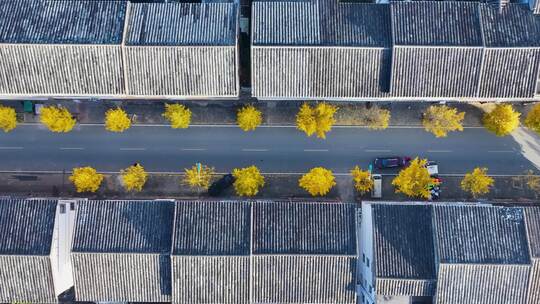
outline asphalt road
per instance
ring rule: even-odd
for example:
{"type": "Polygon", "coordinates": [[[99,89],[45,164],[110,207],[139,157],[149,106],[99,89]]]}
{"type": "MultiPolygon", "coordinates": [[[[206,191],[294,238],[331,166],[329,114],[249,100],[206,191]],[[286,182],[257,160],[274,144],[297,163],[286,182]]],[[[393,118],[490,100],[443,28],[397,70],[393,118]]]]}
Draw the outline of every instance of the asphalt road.
{"type": "Polygon", "coordinates": [[[448,138],[437,139],[420,128],[388,129],[384,131],[371,131],[360,128],[336,128],[329,133],[327,139],[307,138],[304,134],[292,127],[260,128],[253,132],[246,133],[235,127],[191,127],[185,130],[174,130],[164,126],[147,127],[135,126],[123,133],[118,134],[107,132],[100,126],[79,126],[73,132],[65,134],[55,134],[38,125],[22,125],[9,133],[0,133],[0,171],[47,171],[70,170],[76,166],[90,165],[101,171],[117,171],[138,161],[149,171],[160,172],[179,172],[199,161],[215,167],[218,172],[226,172],[236,167],[255,164],[264,172],[304,172],[315,166],[322,166],[333,169],[337,173],[347,173],[355,164],[365,168],[377,156],[419,156],[438,161],[440,174],[460,174],[479,166],[488,167],[491,174],[519,174],[534,167],[521,153],[520,146],[510,137],[499,138],[481,129],[467,129],[460,133],[451,134],[448,138]]]}

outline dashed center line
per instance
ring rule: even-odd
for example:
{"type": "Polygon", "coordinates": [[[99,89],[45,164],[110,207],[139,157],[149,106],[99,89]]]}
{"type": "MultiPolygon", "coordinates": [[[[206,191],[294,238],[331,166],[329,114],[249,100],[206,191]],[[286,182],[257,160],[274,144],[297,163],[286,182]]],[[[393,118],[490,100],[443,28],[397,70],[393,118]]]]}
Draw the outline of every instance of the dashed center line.
{"type": "Polygon", "coordinates": [[[145,148],[120,148],[120,150],[127,151],[143,151],[147,149],[145,148]]]}
{"type": "Polygon", "coordinates": [[[247,152],[266,152],[270,150],[266,149],[242,149],[242,151],[247,152]]]}
{"type": "Polygon", "coordinates": [[[449,150],[429,150],[426,152],[433,153],[450,153],[453,151],[449,150]]]}
{"type": "Polygon", "coordinates": [[[327,152],[330,150],[326,149],[304,149],[304,152],[327,152]]]}
{"type": "Polygon", "coordinates": [[[84,148],[80,147],[61,147],[58,149],[63,150],[84,150],[84,148]]]}
{"type": "Polygon", "coordinates": [[[7,150],[20,150],[25,148],[22,147],[0,147],[0,149],[7,150]]]}
{"type": "Polygon", "coordinates": [[[367,149],[363,151],[367,152],[371,152],[369,153],[373,152],[377,153],[378,152],[391,152],[391,150],[379,149],[367,149]]]}
{"type": "Polygon", "coordinates": [[[181,148],[182,151],[204,151],[207,149],[201,148],[181,148]]]}

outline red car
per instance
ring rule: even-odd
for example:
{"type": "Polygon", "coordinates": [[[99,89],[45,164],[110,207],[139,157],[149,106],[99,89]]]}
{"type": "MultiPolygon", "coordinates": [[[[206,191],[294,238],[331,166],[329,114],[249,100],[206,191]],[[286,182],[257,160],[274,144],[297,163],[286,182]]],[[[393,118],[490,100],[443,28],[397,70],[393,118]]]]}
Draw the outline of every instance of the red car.
{"type": "Polygon", "coordinates": [[[390,157],[376,158],[374,162],[374,166],[379,169],[392,168],[404,167],[408,166],[412,158],[408,157],[399,157],[395,156],[397,157],[390,157]]]}

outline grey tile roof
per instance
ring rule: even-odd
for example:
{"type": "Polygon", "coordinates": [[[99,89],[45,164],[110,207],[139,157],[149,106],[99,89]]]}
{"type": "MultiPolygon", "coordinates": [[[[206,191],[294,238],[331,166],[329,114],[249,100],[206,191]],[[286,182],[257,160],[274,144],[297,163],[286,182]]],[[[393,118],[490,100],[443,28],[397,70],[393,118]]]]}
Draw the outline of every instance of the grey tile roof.
{"type": "Polygon", "coordinates": [[[440,266],[437,285],[436,304],[492,304],[525,303],[527,293],[527,289],[530,267],[529,265],[488,265],[444,264],[440,266]]]}
{"type": "Polygon", "coordinates": [[[524,207],[525,222],[527,229],[527,233],[528,241],[530,252],[531,257],[536,258],[540,258],[540,207],[524,207]]]}
{"type": "Polygon", "coordinates": [[[77,301],[108,302],[164,302],[171,301],[171,261],[169,255],[151,254],[144,254],[72,253],[71,257],[77,301]]]}
{"type": "Polygon", "coordinates": [[[532,10],[534,14],[540,14],[540,0],[531,0],[533,1],[529,1],[531,10],[532,10]]]}
{"type": "Polygon", "coordinates": [[[129,45],[138,45],[142,46],[153,45],[175,46],[184,45],[225,45],[234,46],[236,42],[238,11],[238,5],[233,3],[132,3],[130,9],[128,24],[128,31],[125,43],[129,45]]]}
{"type": "Polygon", "coordinates": [[[173,279],[172,284],[173,292],[172,303],[222,303],[233,304],[250,303],[249,299],[250,293],[250,256],[226,256],[214,257],[206,256],[202,257],[182,256],[172,256],[172,275],[173,279]]]}
{"type": "Polygon", "coordinates": [[[462,206],[434,206],[434,220],[433,218],[438,255],[441,263],[466,263],[489,264],[529,264],[529,258],[523,211],[521,208],[462,206]]]}
{"type": "Polygon", "coordinates": [[[391,4],[392,25],[394,41],[395,45],[418,46],[482,46],[482,34],[480,28],[480,21],[479,16],[478,3],[471,2],[451,1],[426,1],[424,2],[395,2],[391,4]]]}
{"type": "Polygon", "coordinates": [[[392,279],[382,278],[377,278],[375,282],[375,290],[378,295],[393,295],[400,296],[398,295],[409,296],[434,296],[436,289],[436,280],[420,280],[400,279],[390,278],[392,279]]]}
{"type": "Polygon", "coordinates": [[[480,14],[485,46],[488,47],[540,47],[540,16],[536,16],[530,13],[526,6],[519,4],[507,4],[504,9],[500,10],[488,4],[480,4],[480,14]]]}
{"type": "Polygon", "coordinates": [[[294,46],[305,45],[336,46],[390,47],[391,42],[389,6],[377,4],[343,3],[322,0],[309,2],[253,2],[253,45],[290,45],[294,46]]]}
{"type": "Polygon", "coordinates": [[[13,303],[17,302],[32,303],[55,303],[57,302],[52,275],[51,260],[49,256],[21,256],[15,255],[13,256],[0,256],[0,302],[5,303],[13,303]]]}
{"type": "Polygon", "coordinates": [[[56,200],[43,200],[1,199],[0,202],[0,255],[25,255],[48,256],[50,253],[52,242],[56,208],[56,200]]]}
{"type": "Polygon", "coordinates": [[[531,273],[529,279],[529,288],[527,298],[527,304],[535,304],[540,303],[540,259],[535,258],[532,261],[531,273]]]}
{"type": "Polygon", "coordinates": [[[396,205],[372,204],[374,255],[374,267],[376,276],[382,278],[418,279],[423,280],[432,280],[436,278],[432,224],[432,214],[431,207],[426,205],[396,205]]]}
{"type": "Polygon", "coordinates": [[[217,256],[246,255],[250,255],[250,217],[251,209],[249,203],[239,202],[184,202],[180,201],[176,203],[176,213],[172,255],[200,256],[211,255],[217,256]]]}
{"type": "Polygon", "coordinates": [[[308,203],[254,203],[253,208],[253,254],[321,254],[356,255],[356,240],[354,212],[355,206],[351,204],[339,203],[308,203]]]}
{"type": "Polygon", "coordinates": [[[252,277],[253,283],[252,302],[257,303],[355,303],[355,258],[351,257],[321,256],[253,256],[252,261],[252,277]]]}
{"type": "Polygon", "coordinates": [[[80,203],[75,226],[74,238],[72,248],[73,252],[104,253],[170,253],[172,237],[172,226],[174,215],[174,203],[164,201],[88,201],[80,203]]]}
{"type": "Polygon", "coordinates": [[[126,1],[75,1],[19,0],[17,1],[0,1],[0,43],[62,44],[121,44],[126,7],[126,1]]]}

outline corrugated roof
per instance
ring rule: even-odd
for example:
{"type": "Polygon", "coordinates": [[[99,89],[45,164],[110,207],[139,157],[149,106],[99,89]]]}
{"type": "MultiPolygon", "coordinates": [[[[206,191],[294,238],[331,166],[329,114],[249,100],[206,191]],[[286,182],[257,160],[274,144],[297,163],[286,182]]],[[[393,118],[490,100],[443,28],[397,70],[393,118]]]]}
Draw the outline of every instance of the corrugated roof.
{"type": "Polygon", "coordinates": [[[355,303],[356,294],[355,278],[356,258],[350,257],[298,256],[253,256],[252,261],[252,278],[253,282],[252,303],[355,303]]]}
{"type": "Polygon", "coordinates": [[[525,303],[526,299],[530,267],[529,265],[465,265],[461,264],[455,265],[444,264],[440,266],[437,285],[436,304],[506,304],[513,303],[518,304],[525,303]]]}
{"type": "Polygon", "coordinates": [[[488,47],[540,47],[540,16],[533,15],[525,5],[517,4],[507,4],[504,9],[500,10],[488,4],[480,4],[480,14],[485,46],[488,47]]]}
{"type": "Polygon", "coordinates": [[[0,199],[0,255],[49,255],[51,248],[54,227],[56,207],[57,200],[34,200],[12,199],[0,199]]]}
{"type": "Polygon", "coordinates": [[[478,3],[471,2],[451,1],[428,1],[424,2],[395,2],[391,4],[392,27],[395,45],[424,46],[482,46],[482,35],[480,29],[480,21],[479,16],[478,3]]]}
{"type": "Polygon", "coordinates": [[[409,296],[434,296],[436,289],[436,280],[420,280],[400,279],[390,278],[392,279],[382,278],[377,278],[375,282],[375,290],[378,295],[393,295],[400,296],[398,295],[409,296]]]}
{"type": "Polygon", "coordinates": [[[426,205],[397,205],[373,204],[372,208],[374,248],[374,255],[375,272],[377,277],[388,278],[413,279],[431,280],[436,278],[432,224],[432,215],[431,207],[426,205]]]}
{"type": "Polygon", "coordinates": [[[540,207],[526,207],[524,209],[526,228],[527,226],[527,234],[531,257],[536,258],[540,258],[540,207]]]}
{"type": "Polygon", "coordinates": [[[491,207],[465,206],[434,206],[434,224],[438,255],[441,263],[470,263],[493,264],[524,264],[529,263],[529,258],[523,211],[523,208],[491,207]]]}
{"type": "Polygon", "coordinates": [[[174,203],[166,201],[89,201],[80,203],[76,223],[72,251],[77,252],[104,253],[170,253],[172,237],[172,226],[174,215],[174,203]]]}
{"type": "Polygon", "coordinates": [[[355,205],[342,203],[308,203],[253,203],[253,254],[323,254],[356,255],[355,221],[354,214],[355,205]]]}
{"type": "Polygon", "coordinates": [[[250,204],[242,202],[180,202],[176,202],[176,212],[174,237],[172,255],[250,255],[250,204]]]}
{"type": "Polygon", "coordinates": [[[53,279],[52,275],[51,260],[49,256],[0,256],[0,302],[5,303],[58,303],[55,292],[53,279]]]}
{"type": "Polygon", "coordinates": [[[529,288],[527,298],[527,304],[536,304],[540,303],[540,259],[534,259],[532,260],[531,274],[529,278],[529,288]]]}
{"type": "Polygon", "coordinates": [[[253,36],[252,40],[254,45],[297,45],[344,46],[390,47],[391,42],[389,6],[380,4],[342,3],[335,1],[320,0],[311,2],[253,2],[253,36]]]}
{"type": "Polygon", "coordinates": [[[128,31],[125,44],[130,45],[163,45],[168,46],[191,45],[236,45],[238,10],[238,4],[232,3],[133,3],[130,7],[128,22],[128,31]]]}
{"type": "Polygon", "coordinates": [[[19,0],[17,1],[0,1],[0,43],[64,44],[121,44],[127,1],[75,1],[19,0]]]}

